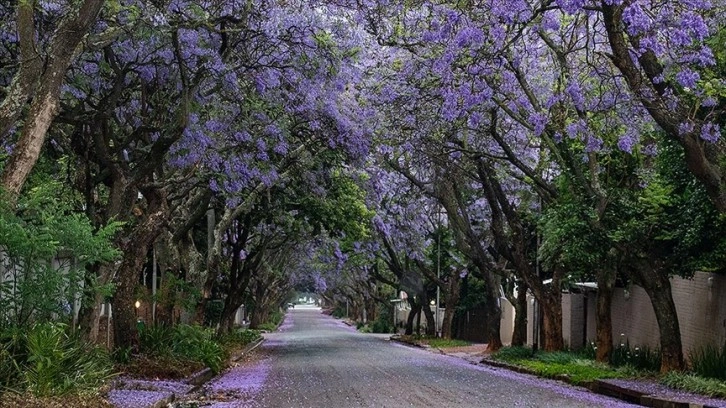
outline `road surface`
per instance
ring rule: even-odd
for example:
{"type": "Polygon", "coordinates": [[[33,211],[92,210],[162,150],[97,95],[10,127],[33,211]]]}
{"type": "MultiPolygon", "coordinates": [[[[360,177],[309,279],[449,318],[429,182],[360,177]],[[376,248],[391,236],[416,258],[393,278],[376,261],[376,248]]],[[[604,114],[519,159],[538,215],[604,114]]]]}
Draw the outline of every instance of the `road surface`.
{"type": "Polygon", "coordinates": [[[390,342],[382,335],[361,334],[334,318],[324,315],[316,308],[297,307],[289,310],[285,321],[278,332],[267,334],[262,348],[250,359],[207,385],[205,401],[213,407],[257,407],[274,408],[297,407],[536,407],[635,407],[616,400],[594,394],[582,389],[505,370],[474,365],[458,358],[439,354],[390,342]]]}

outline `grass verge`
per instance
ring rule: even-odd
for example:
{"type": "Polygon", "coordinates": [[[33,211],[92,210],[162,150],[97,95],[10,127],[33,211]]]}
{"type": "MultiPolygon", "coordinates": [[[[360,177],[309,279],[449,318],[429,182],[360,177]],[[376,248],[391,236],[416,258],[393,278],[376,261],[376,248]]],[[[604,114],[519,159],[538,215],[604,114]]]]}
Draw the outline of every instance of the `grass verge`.
{"type": "Polygon", "coordinates": [[[435,337],[430,337],[418,335],[402,335],[399,339],[404,342],[421,346],[425,345],[434,348],[446,348],[470,346],[472,343],[464,340],[454,339],[447,339],[435,337]]]}
{"type": "Polygon", "coordinates": [[[673,372],[665,375],[660,379],[661,383],[669,387],[681,390],[704,395],[711,397],[722,398],[726,398],[726,382],[716,379],[700,377],[691,373],[677,373],[673,372]]]}
{"type": "Polygon", "coordinates": [[[599,363],[591,359],[585,358],[580,353],[570,352],[533,352],[530,348],[520,347],[507,347],[492,355],[493,360],[504,362],[527,369],[540,376],[548,378],[567,378],[572,384],[583,385],[600,379],[630,378],[644,376],[643,372],[636,370],[630,366],[614,367],[607,364],[599,363]]]}

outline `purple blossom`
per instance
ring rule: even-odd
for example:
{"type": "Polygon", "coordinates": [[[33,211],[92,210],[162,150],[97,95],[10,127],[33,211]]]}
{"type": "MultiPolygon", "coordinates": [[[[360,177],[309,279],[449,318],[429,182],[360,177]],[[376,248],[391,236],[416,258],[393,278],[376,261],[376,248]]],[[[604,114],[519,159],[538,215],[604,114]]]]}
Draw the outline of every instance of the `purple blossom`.
{"type": "Polygon", "coordinates": [[[473,46],[477,47],[482,45],[484,34],[480,29],[476,27],[468,26],[458,32],[455,40],[457,45],[462,48],[466,47],[473,46]]]}
{"type": "Polygon", "coordinates": [[[592,135],[588,135],[586,141],[586,146],[585,148],[586,152],[597,152],[601,150],[603,144],[603,140],[599,138],[592,135]]]}
{"type": "Polygon", "coordinates": [[[556,0],[557,5],[564,11],[569,14],[574,14],[581,10],[584,5],[585,0],[556,0]]]}
{"type": "Polygon", "coordinates": [[[713,107],[717,106],[718,102],[714,97],[709,97],[711,96],[707,97],[701,101],[701,106],[704,107],[713,107]]]}
{"type": "Polygon", "coordinates": [[[573,80],[567,85],[566,91],[569,95],[573,102],[575,106],[578,110],[584,110],[585,99],[579,84],[577,81],[573,80]]]}
{"type": "Polygon", "coordinates": [[[693,122],[689,121],[690,122],[686,122],[679,124],[679,129],[678,129],[680,137],[690,133],[694,131],[695,127],[695,126],[693,122]]]}
{"type": "Polygon", "coordinates": [[[717,142],[720,138],[720,128],[718,124],[711,123],[707,123],[702,126],[701,131],[700,138],[708,142],[713,143],[717,142]]]}
{"type": "Polygon", "coordinates": [[[167,391],[155,391],[133,390],[111,390],[108,395],[108,399],[110,403],[119,408],[145,408],[153,405],[165,398],[170,396],[172,394],[167,391]]]}
{"type": "Polygon", "coordinates": [[[700,80],[700,76],[698,73],[687,68],[683,68],[681,71],[676,74],[676,79],[678,83],[684,87],[689,88],[694,88],[696,85],[698,80],[700,80]]]}
{"type": "Polygon", "coordinates": [[[628,153],[632,153],[633,147],[637,144],[639,140],[639,136],[636,132],[632,131],[628,131],[620,137],[617,144],[619,149],[623,151],[628,153]]]}
{"type": "Polygon", "coordinates": [[[651,19],[641,7],[639,3],[634,2],[623,10],[623,20],[627,26],[627,30],[630,35],[635,35],[650,31],[652,23],[651,19]]]}
{"type": "Polygon", "coordinates": [[[476,111],[470,114],[467,120],[467,125],[471,128],[478,128],[480,123],[481,123],[482,117],[480,112],[476,111]]]}
{"type": "Polygon", "coordinates": [[[530,115],[529,119],[530,123],[534,126],[534,134],[537,136],[541,136],[545,129],[548,122],[548,118],[547,115],[541,112],[535,112],[530,115]]]}

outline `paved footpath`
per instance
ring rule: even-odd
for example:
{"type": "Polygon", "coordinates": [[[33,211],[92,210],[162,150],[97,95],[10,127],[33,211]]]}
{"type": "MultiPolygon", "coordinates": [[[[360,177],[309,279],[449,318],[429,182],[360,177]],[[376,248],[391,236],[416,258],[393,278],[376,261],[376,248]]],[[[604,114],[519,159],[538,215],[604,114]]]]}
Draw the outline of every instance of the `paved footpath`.
{"type": "Polygon", "coordinates": [[[277,332],[268,334],[261,350],[244,363],[230,370],[205,386],[202,406],[217,407],[263,407],[267,408],[306,407],[488,407],[630,407],[635,406],[558,382],[546,380],[505,370],[475,365],[456,357],[433,353],[388,341],[385,336],[359,333],[337,320],[321,313],[319,309],[299,307],[289,310],[285,321],[277,332]]]}

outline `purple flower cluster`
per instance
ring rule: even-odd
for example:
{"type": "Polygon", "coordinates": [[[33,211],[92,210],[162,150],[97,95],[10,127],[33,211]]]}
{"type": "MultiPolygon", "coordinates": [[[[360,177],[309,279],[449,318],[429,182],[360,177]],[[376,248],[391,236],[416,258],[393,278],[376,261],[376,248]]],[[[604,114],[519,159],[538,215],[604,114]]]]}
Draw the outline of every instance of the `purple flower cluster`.
{"type": "Polygon", "coordinates": [[[242,366],[235,367],[225,373],[220,377],[212,381],[207,387],[211,394],[228,392],[243,393],[257,393],[261,391],[264,385],[270,370],[270,364],[269,360],[264,360],[250,367],[242,366]]]}
{"type": "Polygon", "coordinates": [[[192,387],[183,382],[171,381],[160,381],[142,380],[123,378],[118,378],[112,385],[112,389],[109,393],[109,401],[115,406],[119,408],[145,408],[154,404],[172,395],[185,395],[192,387]]]}
{"type": "Polygon", "coordinates": [[[154,391],[132,390],[111,390],[108,395],[109,402],[118,408],[146,408],[155,404],[163,399],[172,395],[172,393],[167,391],[154,391]]]}

